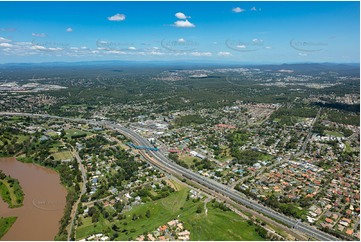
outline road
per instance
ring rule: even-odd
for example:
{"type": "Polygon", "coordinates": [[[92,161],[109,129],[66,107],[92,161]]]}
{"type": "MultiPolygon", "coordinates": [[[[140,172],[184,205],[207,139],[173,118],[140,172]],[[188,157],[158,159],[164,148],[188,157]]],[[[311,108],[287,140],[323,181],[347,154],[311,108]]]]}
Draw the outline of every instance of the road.
{"type": "MultiPolygon", "coordinates": [[[[202,176],[192,171],[178,165],[171,161],[158,151],[141,151],[144,157],[150,162],[159,167],[166,167],[170,170],[206,187],[235,201],[241,204],[276,220],[290,227],[318,240],[327,241],[335,241],[339,239],[314,227],[303,223],[279,213],[270,208],[264,206],[253,200],[248,198],[243,194],[231,188],[212,180],[202,176]]],[[[12,113],[0,112],[0,115],[34,116],[46,118],[51,118],[67,120],[78,122],[85,122],[96,125],[101,125],[113,130],[121,133],[131,139],[135,144],[143,146],[151,146],[150,142],[135,132],[119,125],[106,121],[95,121],[80,119],[64,118],[56,116],[24,113],[12,113]]]]}
{"type": "MultiPolygon", "coordinates": [[[[194,181],[236,201],[250,208],[266,215],[291,227],[319,240],[328,241],[333,241],[338,240],[337,238],[324,232],[319,230],[316,228],[300,222],[295,219],[288,217],[260,204],[255,201],[248,198],[243,194],[231,188],[226,186],[207,178],[200,175],[192,171],[182,167],[174,163],[164,156],[162,153],[153,151],[147,151],[148,157],[152,157],[148,160],[156,165],[159,164],[158,163],[169,168],[179,174],[181,174],[185,177],[194,181]]],[[[150,146],[150,142],[133,131],[123,127],[117,125],[111,124],[105,125],[114,130],[116,130],[122,133],[139,145],[150,146]]]]}
{"type": "Polygon", "coordinates": [[[298,157],[302,155],[303,155],[304,152],[307,147],[308,142],[309,140],[312,136],[313,132],[312,133],[313,129],[313,128],[319,117],[321,113],[321,110],[323,109],[320,108],[315,118],[312,122],[311,126],[307,135],[304,142],[302,147],[299,153],[296,154],[296,157],[298,157]]]}
{"type": "Polygon", "coordinates": [[[72,152],[78,163],[79,168],[82,174],[83,183],[81,189],[81,193],[78,199],[74,205],[71,213],[71,221],[69,227],[68,237],[67,240],[70,241],[71,239],[70,235],[71,236],[74,225],[75,220],[78,208],[78,204],[80,203],[82,195],[85,194],[86,190],[86,182],[87,184],[86,172],[81,159],[79,156],[79,155],[73,147],[73,148],[72,152]]]}

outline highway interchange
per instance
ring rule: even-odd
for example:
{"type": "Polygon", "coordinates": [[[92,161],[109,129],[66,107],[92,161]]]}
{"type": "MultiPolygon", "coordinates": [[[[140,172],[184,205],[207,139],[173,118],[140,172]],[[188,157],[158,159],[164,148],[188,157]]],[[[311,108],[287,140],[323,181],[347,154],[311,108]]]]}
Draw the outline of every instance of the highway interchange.
{"type": "MultiPolygon", "coordinates": [[[[277,212],[270,208],[266,207],[251,199],[250,199],[243,194],[231,188],[221,184],[215,181],[202,176],[190,170],[180,166],[171,161],[167,158],[159,151],[152,151],[150,150],[146,152],[145,158],[151,163],[161,168],[164,167],[195,182],[229,198],[243,205],[278,221],[290,227],[318,240],[327,241],[335,241],[339,239],[314,227],[303,223],[293,218],[288,217],[282,214],[277,212]]],[[[17,113],[0,112],[0,115],[7,116],[5,115],[14,116],[30,116],[68,120],[75,122],[85,122],[90,124],[104,126],[109,129],[120,132],[131,140],[136,144],[142,146],[152,147],[149,141],[135,132],[120,125],[107,121],[101,121],[89,120],[74,118],[67,118],[43,114],[17,113]]]]}

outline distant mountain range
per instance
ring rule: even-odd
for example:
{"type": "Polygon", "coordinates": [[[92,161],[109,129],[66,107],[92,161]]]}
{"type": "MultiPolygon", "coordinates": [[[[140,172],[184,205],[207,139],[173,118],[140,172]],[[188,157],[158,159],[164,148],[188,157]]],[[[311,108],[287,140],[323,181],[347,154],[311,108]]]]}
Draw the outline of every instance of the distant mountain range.
{"type": "Polygon", "coordinates": [[[312,73],[325,71],[350,72],[360,72],[360,63],[303,63],[281,64],[263,64],[232,63],[230,62],[224,63],[197,61],[115,61],[109,60],[111,61],[93,61],[71,62],[55,62],[33,63],[14,63],[0,64],[0,69],[17,68],[23,69],[30,68],[53,67],[93,67],[159,67],[167,67],[187,69],[202,68],[225,67],[239,67],[258,68],[264,70],[276,71],[279,70],[292,70],[296,72],[308,73],[312,73]]]}

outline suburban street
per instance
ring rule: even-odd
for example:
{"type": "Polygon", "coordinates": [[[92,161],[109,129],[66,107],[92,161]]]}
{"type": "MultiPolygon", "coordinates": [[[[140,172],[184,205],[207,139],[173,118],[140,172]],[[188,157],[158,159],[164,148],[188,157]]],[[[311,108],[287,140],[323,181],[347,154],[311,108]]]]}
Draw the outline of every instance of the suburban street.
{"type": "MultiPolygon", "coordinates": [[[[190,170],[180,166],[171,161],[163,154],[159,151],[152,151],[143,151],[144,157],[152,164],[160,168],[165,167],[169,170],[206,187],[233,200],[246,206],[247,207],[274,219],[290,227],[318,240],[327,241],[333,241],[338,240],[336,237],[321,231],[316,228],[298,221],[298,220],[286,216],[277,212],[270,208],[264,206],[253,200],[248,198],[243,194],[231,188],[221,184],[215,181],[202,176],[190,170]]],[[[12,113],[2,112],[0,115],[19,116],[30,116],[68,120],[76,122],[84,122],[105,127],[119,132],[129,138],[135,144],[140,146],[153,147],[148,140],[144,138],[135,132],[119,125],[108,121],[100,121],[80,119],[65,118],[61,117],[41,114],[19,113],[12,113]]]]}

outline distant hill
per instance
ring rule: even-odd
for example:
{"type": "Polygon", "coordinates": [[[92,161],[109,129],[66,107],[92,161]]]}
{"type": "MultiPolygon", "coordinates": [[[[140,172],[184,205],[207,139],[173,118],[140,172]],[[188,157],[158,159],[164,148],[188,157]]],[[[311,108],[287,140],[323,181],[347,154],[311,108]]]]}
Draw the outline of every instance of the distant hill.
{"type": "Polygon", "coordinates": [[[270,65],[255,65],[251,67],[259,68],[263,70],[271,70],[275,71],[282,70],[293,70],[294,72],[298,72],[306,74],[311,74],[318,73],[323,71],[325,72],[334,71],[339,73],[342,74],[350,73],[355,74],[360,73],[360,64],[358,63],[344,63],[346,64],[340,63],[301,63],[297,64],[292,64],[270,65]]]}
{"type": "Polygon", "coordinates": [[[56,69],[65,67],[78,68],[95,67],[99,68],[103,67],[107,67],[111,68],[118,67],[136,68],[143,67],[176,68],[185,69],[227,67],[232,68],[239,67],[258,68],[262,70],[278,71],[281,70],[291,70],[297,73],[310,74],[314,74],[322,72],[330,72],[334,71],[343,74],[359,75],[360,71],[360,63],[306,63],[284,64],[269,64],[261,65],[257,64],[233,63],[224,63],[197,61],[121,61],[111,60],[109,61],[93,61],[71,62],[55,62],[33,63],[14,63],[0,64],[0,69],[7,69],[11,68],[20,69],[29,69],[48,67],[46,68],[52,67],[56,69]]]}

